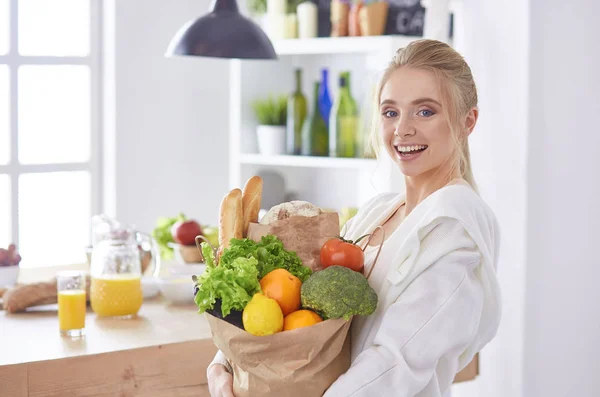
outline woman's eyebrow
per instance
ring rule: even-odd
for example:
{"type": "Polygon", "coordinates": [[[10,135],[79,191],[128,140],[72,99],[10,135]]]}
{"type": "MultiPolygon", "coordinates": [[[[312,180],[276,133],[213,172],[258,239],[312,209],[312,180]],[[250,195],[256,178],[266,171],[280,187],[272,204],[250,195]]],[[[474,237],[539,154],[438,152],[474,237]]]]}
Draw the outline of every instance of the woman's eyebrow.
{"type": "MultiPolygon", "coordinates": [[[[441,107],[440,103],[434,99],[429,97],[422,97],[424,98],[419,98],[412,101],[410,105],[416,105],[428,102],[435,104],[441,107]]],[[[392,99],[385,99],[385,100],[381,102],[380,106],[383,106],[389,104],[393,105],[397,105],[396,101],[392,99]]]]}
{"type": "Polygon", "coordinates": [[[441,107],[441,105],[439,102],[432,98],[426,97],[422,98],[420,98],[415,100],[411,102],[411,104],[416,105],[427,102],[430,102],[436,104],[436,105],[441,107]]]}
{"type": "Polygon", "coordinates": [[[383,101],[380,104],[380,106],[387,105],[387,104],[396,105],[397,103],[397,102],[391,99],[387,99],[383,101]]]}

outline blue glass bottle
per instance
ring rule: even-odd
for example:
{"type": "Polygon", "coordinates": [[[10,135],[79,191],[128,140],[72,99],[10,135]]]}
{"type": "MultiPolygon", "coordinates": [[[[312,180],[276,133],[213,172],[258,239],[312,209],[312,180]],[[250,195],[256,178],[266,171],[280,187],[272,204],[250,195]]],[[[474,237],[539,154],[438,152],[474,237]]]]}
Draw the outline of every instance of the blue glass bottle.
{"type": "Polygon", "coordinates": [[[321,72],[321,82],[319,87],[318,100],[319,110],[323,119],[327,121],[329,120],[329,118],[332,106],[332,101],[328,86],[328,68],[323,68],[321,72]]]}

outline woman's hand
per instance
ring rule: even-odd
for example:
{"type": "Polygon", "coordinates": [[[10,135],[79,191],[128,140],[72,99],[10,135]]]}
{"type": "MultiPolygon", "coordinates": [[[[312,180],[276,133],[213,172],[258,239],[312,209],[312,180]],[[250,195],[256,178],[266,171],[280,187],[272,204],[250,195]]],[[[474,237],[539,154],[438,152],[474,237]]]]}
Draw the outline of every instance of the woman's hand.
{"type": "Polygon", "coordinates": [[[225,366],[220,364],[216,364],[210,368],[207,375],[208,381],[209,390],[211,397],[236,397],[233,393],[233,377],[227,370],[225,366]]]}

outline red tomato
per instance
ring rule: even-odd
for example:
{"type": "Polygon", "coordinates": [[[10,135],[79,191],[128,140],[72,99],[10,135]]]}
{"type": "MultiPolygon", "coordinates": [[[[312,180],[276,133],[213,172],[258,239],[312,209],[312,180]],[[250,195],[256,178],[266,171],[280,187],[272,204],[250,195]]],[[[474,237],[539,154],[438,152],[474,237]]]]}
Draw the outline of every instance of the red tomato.
{"type": "Polygon", "coordinates": [[[321,263],[324,268],[331,266],[337,265],[346,267],[358,272],[362,271],[364,264],[364,254],[361,248],[351,242],[338,238],[334,238],[327,241],[323,246],[320,253],[320,259],[321,263]]]}

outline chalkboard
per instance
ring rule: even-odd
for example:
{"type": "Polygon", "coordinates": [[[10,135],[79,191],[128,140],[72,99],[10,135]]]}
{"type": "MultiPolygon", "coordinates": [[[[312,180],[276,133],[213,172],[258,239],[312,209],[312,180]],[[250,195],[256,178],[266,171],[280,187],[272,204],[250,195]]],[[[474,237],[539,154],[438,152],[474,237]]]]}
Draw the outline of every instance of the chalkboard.
{"type": "Polygon", "coordinates": [[[388,0],[389,5],[388,18],[387,18],[385,34],[390,35],[399,35],[422,36],[424,23],[425,8],[420,5],[420,0],[388,0]]]}

